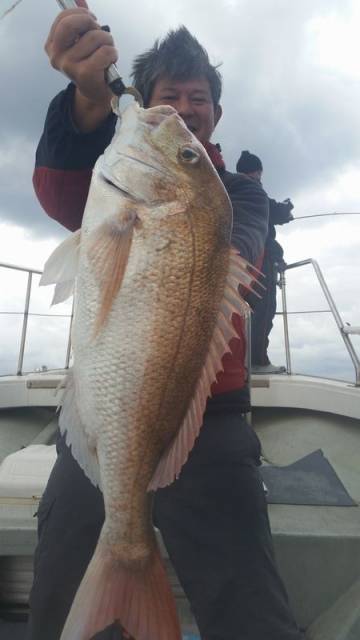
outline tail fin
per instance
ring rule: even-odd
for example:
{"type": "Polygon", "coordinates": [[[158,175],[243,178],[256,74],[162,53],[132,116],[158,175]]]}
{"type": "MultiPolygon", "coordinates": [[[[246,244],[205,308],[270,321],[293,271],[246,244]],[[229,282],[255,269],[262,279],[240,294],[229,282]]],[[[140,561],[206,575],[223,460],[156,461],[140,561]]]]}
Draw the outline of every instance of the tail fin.
{"type": "Polygon", "coordinates": [[[181,633],[176,611],[175,603],[158,548],[144,570],[135,570],[121,565],[108,554],[100,542],[87,570],[77,593],[61,636],[61,640],[89,640],[97,633],[117,621],[136,640],[181,640],[181,633]]]}

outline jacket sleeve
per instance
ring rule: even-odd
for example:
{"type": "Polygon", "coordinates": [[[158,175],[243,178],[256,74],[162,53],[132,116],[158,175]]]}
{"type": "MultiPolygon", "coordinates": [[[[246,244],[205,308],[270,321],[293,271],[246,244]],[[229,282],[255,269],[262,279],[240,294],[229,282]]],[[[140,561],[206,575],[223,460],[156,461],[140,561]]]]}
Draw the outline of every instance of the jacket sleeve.
{"type": "Polygon", "coordinates": [[[96,131],[89,133],[81,133],[74,124],[71,113],[75,86],[71,83],[66,90],[58,94],[52,101],[49,107],[43,132],[36,153],[36,162],[33,178],[34,189],[39,200],[46,213],[64,226],[73,231],[80,227],[88,193],[93,166],[111,140],[115,128],[116,116],[112,113],[96,131]]]}
{"type": "Polygon", "coordinates": [[[233,174],[226,172],[223,178],[224,184],[227,190],[233,206],[233,225],[232,242],[246,260],[257,268],[261,268],[265,242],[268,231],[268,221],[269,215],[268,198],[261,185],[257,182],[241,174],[233,174]]]}

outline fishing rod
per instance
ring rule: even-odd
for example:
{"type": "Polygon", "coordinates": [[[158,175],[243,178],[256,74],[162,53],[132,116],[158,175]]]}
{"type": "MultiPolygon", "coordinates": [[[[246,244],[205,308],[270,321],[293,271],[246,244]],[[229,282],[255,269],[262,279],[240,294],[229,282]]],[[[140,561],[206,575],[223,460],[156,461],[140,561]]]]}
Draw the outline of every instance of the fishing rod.
{"type": "Polygon", "coordinates": [[[303,219],[319,217],[337,216],[350,215],[360,215],[360,212],[336,212],[332,213],[316,214],[304,216],[298,216],[294,217],[292,221],[303,219]]]}

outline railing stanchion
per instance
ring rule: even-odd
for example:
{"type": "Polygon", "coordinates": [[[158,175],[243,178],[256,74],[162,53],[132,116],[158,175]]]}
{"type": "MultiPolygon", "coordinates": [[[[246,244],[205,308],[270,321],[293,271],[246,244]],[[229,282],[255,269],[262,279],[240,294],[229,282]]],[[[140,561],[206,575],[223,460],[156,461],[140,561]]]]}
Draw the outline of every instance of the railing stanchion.
{"type": "Polygon", "coordinates": [[[282,300],[282,314],[283,318],[284,338],[285,345],[286,365],[287,374],[292,374],[291,363],[291,357],[289,336],[288,319],[287,309],[286,288],[286,281],[284,268],[279,271],[279,279],[280,277],[279,285],[281,290],[282,300]]]}
{"type": "Polygon", "coordinates": [[[66,358],[65,365],[65,369],[69,368],[71,353],[71,342],[72,328],[74,313],[74,299],[73,299],[71,315],[70,323],[68,340],[66,358]]]}
{"type": "Polygon", "coordinates": [[[30,300],[32,281],[32,273],[33,272],[29,271],[28,276],[27,288],[26,293],[24,313],[22,330],[20,347],[18,363],[17,372],[18,376],[22,375],[23,362],[26,337],[29,311],[30,300]]]}

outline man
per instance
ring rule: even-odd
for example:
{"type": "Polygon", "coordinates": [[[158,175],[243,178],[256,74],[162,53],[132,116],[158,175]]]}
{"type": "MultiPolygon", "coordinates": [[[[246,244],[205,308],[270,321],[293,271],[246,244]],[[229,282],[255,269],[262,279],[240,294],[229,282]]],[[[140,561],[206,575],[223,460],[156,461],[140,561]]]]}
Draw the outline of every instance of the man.
{"type": "MultiPolygon", "coordinates": [[[[269,228],[266,240],[262,270],[265,276],[265,282],[266,288],[260,299],[251,294],[248,299],[253,311],[251,318],[251,357],[253,374],[285,373],[285,367],[272,365],[268,356],[269,335],[273,326],[273,321],[276,311],[276,295],[277,275],[280,268],[286,266],[283,257],[284,252],[281,246],[276,240],[276,234],[275,225],[288,223],[293,220],[292,211],[293,205],[289,199],[279,202],[269,197],[269,228]]],[[[263,170],[262,161],[255,155],[243,150],[236,166],[237,172],[244,174],[261,184],[263,170]]]]}
{"type": "MultiPolygon", "coordinates": [[[[189,599],[203,640],[297,640],[301,637],[289,608],[285,591],[276,569],[262,483],[258,472],[260,443],[244,416],[249,409],[249,394],[246,382],[244,337],[240,318],[235,318],[239,339],[231,342],[232,352],[223,358],[224,370],[212,388],[213,397],[208,403],[201,432],[178,481],[155,493],[154,517],[182,585],[189,599]]],[[[71,230],[80,226],[93,164],[113,136],[115,119],[110,110],[110,93],[104,82],[104,69],[118,58],[110,34],[101,30],[94,17],[85,8],[62,12],[52,27],[46,48],[53,65],[71,78],[73,83],[51,103],[38,151],[34,182],[39,199],[49,214],[71,230]]],[[[146,107],[170,103],[207,149],[232,200],[234,211],[233,241],[244,257],[254,264],[260,261],[267,230],[267,198],[260,185],[249,179],[227,172],[218,149],[209,141],[220,115],[221,77],[210,64],[206,53],[185,28],[180,28],[137,59],[134,65],[134,84],[143,95],[146,107]]],[[[65,620],[80,581],[94,550],[104,517],[103,496],[89,483],[61,438],[58,443],[58,458],[39,508],[39,542],[35,557],[35,577],[30,601],[31,611],[27,640],[58,640],[65,620]]],[[[115,625],[95,637],[114,640],[123,637],[115,625]]]]}

